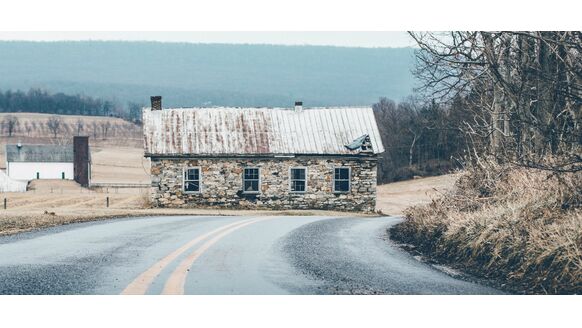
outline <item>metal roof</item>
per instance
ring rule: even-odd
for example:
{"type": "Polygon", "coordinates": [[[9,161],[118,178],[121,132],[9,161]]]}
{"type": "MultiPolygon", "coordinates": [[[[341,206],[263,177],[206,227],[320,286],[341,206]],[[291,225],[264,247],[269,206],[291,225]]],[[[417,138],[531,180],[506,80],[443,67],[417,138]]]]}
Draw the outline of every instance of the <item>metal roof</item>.
{"type": "Polygon", "coordinates": [[[143,117],[145,155],[226,155],[331,154],[341,155],[358,154],[360,150],[351,150],[345,147],[363,135],[369,135],[374,153],[380,153],[384,150],[372,108],[341,107],[337,108],[308,108],[297,111],[293,109],[275,108],[186,108],[155,110],[144,108],[143,117]]]}
{"type": "Polygon", "coordinates": [[[74,154],[73,145],[22,145],[20,146],[12,144],[6,144],[6,162],[74,162],[74,154]]]}

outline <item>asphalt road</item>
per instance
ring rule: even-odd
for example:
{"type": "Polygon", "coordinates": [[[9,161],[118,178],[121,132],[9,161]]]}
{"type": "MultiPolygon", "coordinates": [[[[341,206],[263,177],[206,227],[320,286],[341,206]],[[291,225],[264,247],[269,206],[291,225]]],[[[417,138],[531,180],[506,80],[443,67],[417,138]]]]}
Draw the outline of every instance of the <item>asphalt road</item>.
{"type": "Polygon", "coordinates": [[[371,218],[290,217],[160,217],[127,219],[75,224],[0,238],[0,294],[500,294],[498,290],[460,279],[419,261],[397,247],[386,238],[386,229],[401,219],[391,217],[371,218]]]}

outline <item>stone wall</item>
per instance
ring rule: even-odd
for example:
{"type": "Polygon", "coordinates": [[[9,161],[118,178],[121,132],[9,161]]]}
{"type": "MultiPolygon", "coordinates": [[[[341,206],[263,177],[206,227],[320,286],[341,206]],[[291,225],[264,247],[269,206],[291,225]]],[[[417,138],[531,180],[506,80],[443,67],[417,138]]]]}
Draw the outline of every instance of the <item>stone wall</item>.
{"type": "Polygon", "coordinates": [[[152,205],[159,207],[235,208],[246,209],[317,209],[370,212],[375,210],[376,194],[377,162],[375,155],[358,158],[322,158],[306,157],[255,159],[228,159],[224,158],[200,159],[168,159],[152,158],[151,163],[152,185],[152,205]],[[242,177],[244,167],[260,167],[260,194],[243,194],[242,177]],[[183,193],[183,170],[188,167],[201,167],[201,193],[183,193]],[[346,193],[333,193],[334,167],[351,167],[351,191],[346,193]],[[307,167],[307,189],[305,193],[290,193],[290,167],[307,167]]]}

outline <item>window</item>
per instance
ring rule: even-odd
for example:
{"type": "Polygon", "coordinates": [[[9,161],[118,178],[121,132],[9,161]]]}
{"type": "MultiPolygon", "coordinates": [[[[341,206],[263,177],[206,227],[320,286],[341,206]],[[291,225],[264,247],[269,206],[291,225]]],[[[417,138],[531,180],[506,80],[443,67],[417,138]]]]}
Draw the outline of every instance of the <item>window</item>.
{"type": "Polygon", "coordinates": [[[290,191],[293,192],[298,193],[302,193],[306,191],[306,169],[304,168],[291,168],[290,171],[290,191]]]}
{"type": "Polygon", "coordinates": [[[350,190],[350,168],[347,168],[344,167],[340,168],[335,168],[334,173],[334,192],[349,192],[350,190]]]}
{"type": "Polygon", "coordinates": [[[184,191],[186,192],[190,192],[194,193],[196,192],[200,192],[200,168],[187,168],[184,172],[184,191]]]}
{"type": "Polygon", "coordinates": [[[246,193],[259,193],[259,186],[260,182],[259,175],[259,168],[245,168],[243,174],[243,192],[246,193]]]}

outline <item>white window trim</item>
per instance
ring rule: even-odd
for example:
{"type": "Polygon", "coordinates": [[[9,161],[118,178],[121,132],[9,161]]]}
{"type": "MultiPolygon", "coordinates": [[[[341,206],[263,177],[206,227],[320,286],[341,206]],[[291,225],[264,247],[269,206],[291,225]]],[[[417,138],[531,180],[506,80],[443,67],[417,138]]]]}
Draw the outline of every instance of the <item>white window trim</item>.
{"type": "Polygon", "coordinates": [[[288,174],[289,178],[289,192],[295,194],[303,194],[307,193],[308,188],[307,184],[308,176],[308,171],[307,167],[303,167],[299,166],[301,167],[290,167],[289,170],[288,174]],[[303,191],[293,191],[292,188],[292,181],[293,181],[292,177],[292,173],[291,173],[293,169],[301,169],[305,170],[305,190],[303,191]]]}
{"type": "Polygon", "coordinates": [[[351,167],[347,166],[338,166],[340,167],[335,167],[333,168],[333,172],[332,187],[333,193],[343,194],[344,193],[349,193],[351,192],[351,188],[352,182],[351,183],[352,177],[352,171],[351,167]],[[338,169],[348,169],[348,190],[346,191],[339,191],[335,189],[336,184],[334,183],[336,182],[335,175],[335,170],[338,169]]]}
{"type": "Polygon", "coordinates": [[[187,194],[200,194],[202,191],[202,171],[200,166],[195,166],[191,167],[187,167],[183,168],[182,175],[182,191],[187,194]],[[185,189],[186,175],[187,170],[191,170],[189,169],[198,169],[199,173],[199,180],[198,178],[199,184],[199,190],[197,191],[186,191],[185,189]]]}
{"type": "MultiPolygon", "coordinates": [[[[261,181],[262,183],[261,174],[261,168],[259,167],[243,167],[242,178],[242,186],[243,194],[250,194],[252,195],[261,194],[261,181]],[[248,169],[257,169],[258,171],[258,191],[246,191],[245,188],[245,170],[248,169]]],[[[253,180],[255,179],[251,180],[249,181],[255,181],[253,180]]]]}

